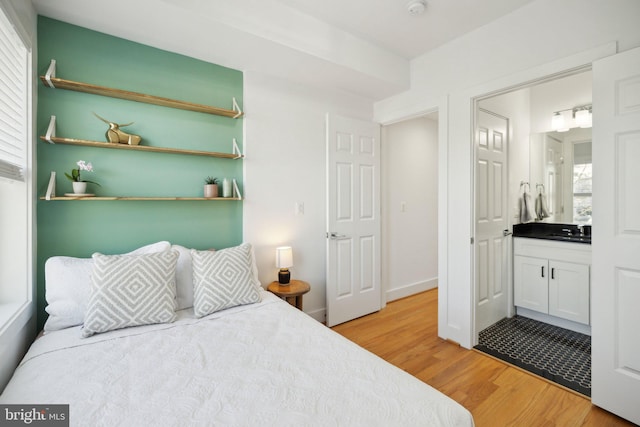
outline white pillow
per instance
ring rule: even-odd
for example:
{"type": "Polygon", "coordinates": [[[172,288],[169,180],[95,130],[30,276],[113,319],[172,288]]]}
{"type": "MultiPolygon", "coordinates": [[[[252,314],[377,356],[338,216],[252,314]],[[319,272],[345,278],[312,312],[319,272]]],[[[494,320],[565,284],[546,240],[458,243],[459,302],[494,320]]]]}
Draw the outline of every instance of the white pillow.
{"type": "MultiPolygon", "coordinates": [[[[180,310],[193,307],[194,298],[193,291],[194,288],[191,249],[185,247],[180,245],[172,245],[171,249],[177,251],[180,255],[177,264],[176,273],[177,306],[176,310],[180,310]]],[[[253,247],[250,245],[250,254],[253,276],[257,287],[261,289],[261,285],[258,279],[258,272],[253,247]]],[[[213,248],[208,251],[215,251],[213,248]]]]}
{"type": "Polygon", "coordinates": [[[260,284],[254,274],[251,253],[251,245],[246,243],[242,245],[213,252],[192,250],[194,289],[194,312],[197,317],[202,317],[217,311],[240,305],[255,303],[261,300],[256,283],[260,284]]]}
{"type": "MultiPolygon", "coordinates": [[[[90,279],[93,266],[93,259],[56,256],[48,259],[45,264],[45,296],[48,304],[45,309],[49,316],[44,326],[45,332],[57,330],[79,325],[83,323],[89,297],[90,279]]],[[[170,242],[162,241],[136,249],[128,254],[132,255],[152,253],[170,250],[170,242]]]]}
{"type": "Polygon", "coordinates": [[[250,250],[250,257],[252,269],[253,276],[255,284],[258,288],[262,289],[262,286],[259,280],[259,275],[256,260],[255,254],[253,246],[249,244],[250,250]]]}
{"type": "Polygon", "coordinates": [[[173,322],[176,317],[176,290],[175,281],[178,252],[169,250],[162,252],[140,255],[104,255],[97,253],[93,255],[94,265],[92,272],[90,296],[82,332],[82,337],[88,337],[94,334],[122,328],[142,325],[173,322]]]}
{"type": "Polygon", "coordinates": [[[183,246],[173,244],[171,248],[179,253],[179,257],[177,262],[176,273],[177,310],[188,308],[193,306],[193,275],[191,250],[183,246]]]}

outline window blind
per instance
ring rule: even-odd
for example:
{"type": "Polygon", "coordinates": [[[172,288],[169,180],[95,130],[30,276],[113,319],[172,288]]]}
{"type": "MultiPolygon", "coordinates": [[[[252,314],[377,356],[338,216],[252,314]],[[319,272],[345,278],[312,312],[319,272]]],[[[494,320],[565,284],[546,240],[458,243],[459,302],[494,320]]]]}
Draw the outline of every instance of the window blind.
{"type": "Polygon", "coordinates": [[[26,47],[1,9],[0,10],[0,177],[23,181],[24,177],[23,172],[26,166],[27,136],[27,96],[28,92],[27,81],[28,52],[26,47]]]}

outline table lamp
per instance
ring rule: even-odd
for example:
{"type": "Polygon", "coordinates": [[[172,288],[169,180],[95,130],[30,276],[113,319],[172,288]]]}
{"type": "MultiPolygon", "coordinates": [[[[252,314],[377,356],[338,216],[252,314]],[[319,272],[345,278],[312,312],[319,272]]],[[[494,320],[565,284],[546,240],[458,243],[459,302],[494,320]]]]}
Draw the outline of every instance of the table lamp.
{"type": "Polygon", "coordinates": [[[288,268],[293,266],[292,257],[292,248],[289,246],[285,246],[276,248],[276,266],[280,269],[278,275],[278,280],[281,285],[288,285],[290,282],[290,272],[288,268]]]}

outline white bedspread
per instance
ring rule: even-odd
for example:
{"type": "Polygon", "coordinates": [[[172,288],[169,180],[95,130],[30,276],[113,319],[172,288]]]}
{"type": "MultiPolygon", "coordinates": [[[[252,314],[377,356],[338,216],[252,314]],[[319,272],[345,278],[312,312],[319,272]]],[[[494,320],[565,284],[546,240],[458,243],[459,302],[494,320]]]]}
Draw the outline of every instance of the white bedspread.
{"type": "Polygon", "coordinates": [[[182,310],[176,323],[130,328],[80,339],[79,326],[50,333],[35,341],[0,398],[0,403],[70,404],[70,418],[72,426],[339,426],[473,426],[470,413],[453,400],[339,335],[265,291],[261,303],[229,309],[201,319],[194,319],[192,309],[182,310]]]}

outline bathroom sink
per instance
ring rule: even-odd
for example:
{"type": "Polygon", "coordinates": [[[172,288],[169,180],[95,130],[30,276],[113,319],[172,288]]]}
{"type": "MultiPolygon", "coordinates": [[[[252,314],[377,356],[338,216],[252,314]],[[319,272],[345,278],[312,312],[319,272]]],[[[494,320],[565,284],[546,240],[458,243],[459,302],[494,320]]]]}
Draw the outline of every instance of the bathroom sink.
{"type": "Polygon", "coordinates": [[[591,244],[591,225],[578,226],[574,224],[548,223],[543,223],[539,222],[535,223],[517,224],[513,226],[513,237],[521,237],[559,241],[588,244],[591,244]]]}
{"type": "Polygon", "coordinates": [[[549,237],[554,239],[570,241],[577,242],[591,242],[591,236],[578,235],[574,235],[563,233],[552,233],[547,235],[549,236],[549,237]]]}

